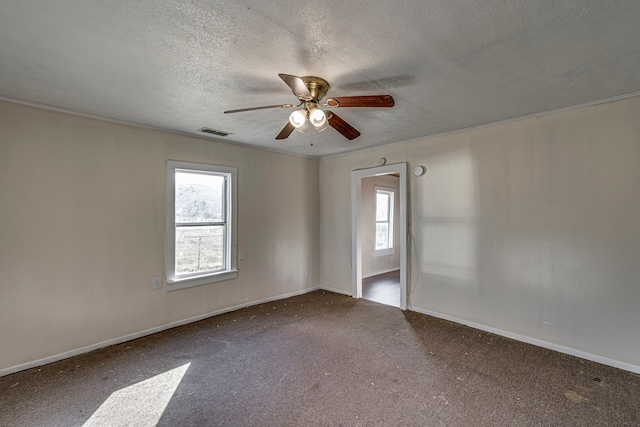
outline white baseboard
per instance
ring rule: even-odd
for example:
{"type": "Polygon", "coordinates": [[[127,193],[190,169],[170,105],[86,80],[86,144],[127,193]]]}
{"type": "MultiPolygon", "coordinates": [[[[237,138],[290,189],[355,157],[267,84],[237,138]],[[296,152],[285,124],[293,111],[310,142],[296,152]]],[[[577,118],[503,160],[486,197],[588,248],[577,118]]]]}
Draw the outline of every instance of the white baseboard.
{"type": "Polygon", "coordinates": [[[323,290],[324,290],[348,296],[353,296],[353,294],[351,291],[347,291],[339,289],[326,286],[319,286],[314,289],[323,290]]]}
{"type": "Polygon", "coordinates": [[[2,369],[0,369],[0,377],[24,370],[44,365],[113,345],[115,345],[173,328],[202,320],[218,315],[238,310],[244,308],[304,294],[320,289],[319,287],[312,287],[263,299],[245,303],[196,316],[149,329],[79,348],[44,358],[2,369]]]}
{"type": "MultiPolygon", "coordinates": [[[[0,369],[0,377],[28,369],[44,365],[106,347],[111,345],[115,345],[173,328],[202,320],[218,315],[248,307],[304,294],[317,290],[324,290],[352,297],[352,292],[325,286],[317,286],[246,303],[177,321],[164,325],[76,349],[44,358],[11,367],[0,369]]],[[[640,366],[635,365],[548,342],[462,319],[417,307],[411,306],[409,310],[439,318],[527,343],[584,359],[632,372],[640,375],[640,366]]]]}
{"type": "Polygon", "coordinates": [[[635,365],[582,351],[530,337],[518,334],[481,324],[464,320],[456,317],[412,306],[408,308],[409,310],[450,321],[477,329],[523,342],[552,350],[577,357],[635,373],[640,375],[640,366],[635,365]]]}

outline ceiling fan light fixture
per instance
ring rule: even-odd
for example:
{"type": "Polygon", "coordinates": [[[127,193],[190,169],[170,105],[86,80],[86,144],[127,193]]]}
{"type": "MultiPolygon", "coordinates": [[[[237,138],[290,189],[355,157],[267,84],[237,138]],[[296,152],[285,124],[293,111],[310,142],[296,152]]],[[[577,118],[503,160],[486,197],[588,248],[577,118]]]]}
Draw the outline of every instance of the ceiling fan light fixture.
{"type": "Polygon", "coordinates": [[[299,131],[305,133],[309,126],[309,122],[307,119],[307,114],[306,110],[297,110],[292,112],[289,118],[289,122],[299,131]]]}
{"type": "Polygon", "coordinates": [[[290,123],[295,127],[298,128],[302,126],[303,126],[306,121],[306,112],[303,110],[296,110],[291,113],[289,119],[290,123]]]}
{"type": "Polygon", "coordinates": [[[319,127],[325,124],[327,120],[324,112],[317,108],[312,108],[309,112],[309,119],[311,123],[312,124],[316,127],[319,127]]]}
{"type": "Polygon", "coordinates": [[[322,125],[315,126],[315,129],[319,132],[321,132],[325,130],[328,126],[328,121],[325,120],[322,125]]]}
{"type": "Polygon", "coordinates": [[[303,125],[299,127],[296,128],[296,130],[302,133],[305,133],[309,128],[309,122],[307,121],[305,121],[303,125]]]}

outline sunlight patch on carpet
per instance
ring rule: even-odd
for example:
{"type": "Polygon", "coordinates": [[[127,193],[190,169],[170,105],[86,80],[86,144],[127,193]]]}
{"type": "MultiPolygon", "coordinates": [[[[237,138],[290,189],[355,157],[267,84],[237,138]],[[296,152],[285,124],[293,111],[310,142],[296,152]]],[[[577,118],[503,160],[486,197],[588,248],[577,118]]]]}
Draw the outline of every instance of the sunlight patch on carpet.
{"type": "Polygon", "coordinates": [[[156,426],[182,379],[191,364],[189,363],[140,382],[136,383],[112,393],[109,397],[87,421],[82,427],[107,426],[156,426]]]}

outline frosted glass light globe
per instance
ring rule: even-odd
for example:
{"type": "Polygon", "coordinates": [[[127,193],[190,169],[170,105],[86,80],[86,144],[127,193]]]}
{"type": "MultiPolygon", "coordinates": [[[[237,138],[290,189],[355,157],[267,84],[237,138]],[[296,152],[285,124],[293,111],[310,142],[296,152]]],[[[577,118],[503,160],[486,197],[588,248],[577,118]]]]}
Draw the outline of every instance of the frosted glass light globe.
{"type": "Polygon", "coordinates": [[[297,110],[292,112],[289,118],[289,122],[300,132],[304,132],[308,129],[309,123],[306,116],[306,111],[302,110],[297,110]]]}

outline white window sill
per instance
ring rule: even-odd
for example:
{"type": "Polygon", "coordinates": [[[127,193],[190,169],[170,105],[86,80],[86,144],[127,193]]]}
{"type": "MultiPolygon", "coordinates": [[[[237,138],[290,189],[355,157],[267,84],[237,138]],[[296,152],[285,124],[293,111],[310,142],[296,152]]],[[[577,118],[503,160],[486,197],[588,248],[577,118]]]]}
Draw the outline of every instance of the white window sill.
{"type": "Polygon", "coordinates": [[[167,290],[170,291],[207,284],[233,279],[237,277],[238,270],[236,269],[214,273],[175,280],[167,281],[167,290]]]}
{"type": "Polygon", "coordinates": [[[379,257],[393,255],[395,254],[395,250],[394,248],[391,248],[387,249],[373,250],[373,257],[379,257]]]}

